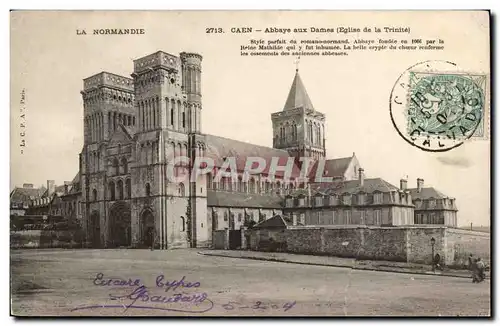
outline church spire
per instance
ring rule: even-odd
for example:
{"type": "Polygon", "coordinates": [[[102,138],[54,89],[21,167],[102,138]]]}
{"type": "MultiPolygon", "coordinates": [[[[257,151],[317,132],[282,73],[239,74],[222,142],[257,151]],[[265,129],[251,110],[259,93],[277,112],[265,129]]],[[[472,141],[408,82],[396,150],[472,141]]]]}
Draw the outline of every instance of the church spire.
{"type": "Polygon", "coordinates": [[[291,110],[302,107],[306,109],[314,110],[314,108],[301,79],[299,73],[298,64],[298,60],[296,60],[296,73],[289,92],[283,111],[291,110]]]}

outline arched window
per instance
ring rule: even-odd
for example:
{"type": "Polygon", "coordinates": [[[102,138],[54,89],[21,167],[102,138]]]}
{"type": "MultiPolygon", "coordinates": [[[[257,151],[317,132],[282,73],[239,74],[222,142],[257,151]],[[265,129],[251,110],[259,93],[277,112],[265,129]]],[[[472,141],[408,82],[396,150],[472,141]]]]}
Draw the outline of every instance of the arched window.
{"type": "Polygon", "coordinates": [[[119,173],[119,162],[117,158],[116,157],[113,161],[114,175],[118,175],[119,173]]]}
{"type": "Polygon", "coordinates": [[[224,221],[228,221],[228,212],[224,212],[224,221]]]}
{"type": "Polygon", "coordinates": [[[123,172],[124,174],[128,174],[128,163],[127,158],[122,158],[122,166],[123,172]]]}
{"type": "Polygon", "coordinates": [[[148,198],[151,194],[150,184],[148,182],[145,187],[146,198],[147,196],[148,198]]]}
{"type": "Polygon", "coordinates": [[[125,186],[126,190],[126,194],[127,198],[131,198],[131,179],[127,179],[126,182],[125,186]]]}
{"type": "Polygon", "coordinates": [[[93,189],[92,194],[92,199],[93,201],[97,201],[97,190],[95,189],[93,189]]]}
{"type": "Polygon", "coordinates": [[[186,119],[185,112],[182,112],[182,127],[185,128],[186,123],[186,119]]]}
{"type": "Polygon", "coordinates": [[[122,196],[124,195],[123,182],[124,181],[120,180],[117,182],[118,194],[118,199],[121,200],[125,197],[122,196]]]}
{"type": "Polygon", "coordinates": [[[113,201],[114,199],[115,201],[115,185],[113,181],[110,181],[108,185],[109,193],[109,199],[113,201]]]}
{"type": "Polygon", "coordinates": [[[185,196],[185,187],[183,183],[180,183],[179,186],[179,195],[183,197],[185,196]]]}

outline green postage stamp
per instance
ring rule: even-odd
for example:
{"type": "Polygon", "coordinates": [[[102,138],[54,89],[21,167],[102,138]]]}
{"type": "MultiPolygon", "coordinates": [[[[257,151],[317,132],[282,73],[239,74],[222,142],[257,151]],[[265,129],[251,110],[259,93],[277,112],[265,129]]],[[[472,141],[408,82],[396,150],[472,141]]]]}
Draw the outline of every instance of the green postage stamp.
{"type": "Polygon", "coordinates": [[[409,72],[409,85],[407,103],[407,135],[412,138],[427,138],[429,143],[432,139],[441,140],[465,141],[470,138],[484,138],[487,133],[486,115],[488,103],[487,96],[487,76],[482,74],[447,73],[409,72]]]}

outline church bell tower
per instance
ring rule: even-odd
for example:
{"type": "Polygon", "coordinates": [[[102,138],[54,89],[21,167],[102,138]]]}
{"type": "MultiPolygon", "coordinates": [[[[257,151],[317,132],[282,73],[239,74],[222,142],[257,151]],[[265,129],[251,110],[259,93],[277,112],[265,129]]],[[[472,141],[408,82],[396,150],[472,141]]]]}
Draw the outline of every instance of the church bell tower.
{"type": "Polygon", "coordinates": [[[309,157],[315,159],[324,158],[326,154],[325,145],[325,115],[319,111],[315,110],[302,81],[297,67],[295,75],[289,93],[282,111],[274,113],[271,116],[273,127],[273,148],[288,150],[291,156],[298,158],[303,157],[309,157]]]}

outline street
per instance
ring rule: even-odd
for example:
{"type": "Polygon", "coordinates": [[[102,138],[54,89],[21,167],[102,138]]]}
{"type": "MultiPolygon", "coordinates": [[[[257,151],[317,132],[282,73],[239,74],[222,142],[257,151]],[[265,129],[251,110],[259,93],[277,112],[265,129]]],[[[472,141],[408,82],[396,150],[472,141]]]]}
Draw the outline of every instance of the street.
{"type": "Polygon", "coordinates": [[[20,316],[262,316],[477,316],[490,316],[490,279],[478,285],[472,283],[471,279],[371,271],[354,270],[347,268],[327,267],[205,256],[198,254],[196,249],[184,249],[165,251],[133,250],[11,250],[11,272],[12,314],[20,316]]]}

